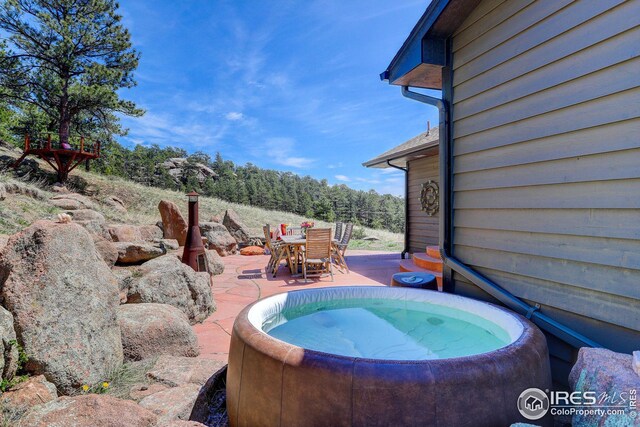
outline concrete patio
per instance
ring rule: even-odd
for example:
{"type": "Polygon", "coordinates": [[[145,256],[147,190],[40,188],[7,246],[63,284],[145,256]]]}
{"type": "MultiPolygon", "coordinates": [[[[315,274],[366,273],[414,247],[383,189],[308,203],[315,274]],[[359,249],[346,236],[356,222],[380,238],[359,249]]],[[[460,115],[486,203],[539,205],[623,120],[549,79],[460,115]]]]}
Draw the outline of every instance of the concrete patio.
{"type": "Polygon", "coordinates": [[[215,277],[213,291],[217,305],[217,310],[201,324],[195,325],[194,329],[197,335],[200,349],[200,357],[218,360],[227,361],[231,332],[235,318],[243,308],[260,298],[287,291],[330,286],[375,285],[388,285],[393,274],[398,272],[401,259],[398,253],[363,251],[349,251],[346,258],[350,269],[350,274],[342,274],[336,268],[333,282],[328,278],[310,278],[306,284],[302,278],[293,278],[283,263],[275,279],[265,273],[265,267],[269,259],[269,256],[246,256],[236,255],[223,258],[225,265],[225,273],[215,277]]]}

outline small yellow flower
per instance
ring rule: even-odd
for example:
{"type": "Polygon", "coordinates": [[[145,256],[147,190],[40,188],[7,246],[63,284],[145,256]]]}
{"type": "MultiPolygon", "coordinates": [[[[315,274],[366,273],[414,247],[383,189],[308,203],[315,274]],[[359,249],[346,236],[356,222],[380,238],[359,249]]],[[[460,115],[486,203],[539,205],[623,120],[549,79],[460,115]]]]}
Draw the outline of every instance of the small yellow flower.
{"type": "Polygon", "coordinates": [[[82,388],[82,390],[86,392],[87,391],[88,391],[90,387],[87,385],[83,385],[82,388]]]}
{"type": "Polygon", "coordinates": [[[102,385],[102,387],[106,389],[107,388],[109,387],[109,383],[107,382],[103,382],[102,385]]]}

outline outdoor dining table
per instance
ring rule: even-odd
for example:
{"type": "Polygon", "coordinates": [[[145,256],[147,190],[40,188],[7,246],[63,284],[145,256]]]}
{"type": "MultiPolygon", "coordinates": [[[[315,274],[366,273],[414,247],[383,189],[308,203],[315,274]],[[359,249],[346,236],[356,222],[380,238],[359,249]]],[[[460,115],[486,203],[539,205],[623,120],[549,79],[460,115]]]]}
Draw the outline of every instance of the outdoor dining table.
{"type": "Polygon", "coordinates": [[[292,277],[300,276],[301,274],[299,271],[300,265],[299,260],[302,247],[306,244],[306,238],[301,235],[283,235],[279,238],[287,245],[288,257],[288,261],[289,267],[291,271],[292,277]]]}
{"type": "MultiPolygon", "coordinates": [[[[303,248],[306,243],[306,237],[302,235],[283,235],[279,238],[287,245],[288,257],[288,262],[292,277],[298,277],[302,276],[301,270],[300,257],[303,248]]],[[[332,239],[332,245],[338,242],[332,239]]]]}

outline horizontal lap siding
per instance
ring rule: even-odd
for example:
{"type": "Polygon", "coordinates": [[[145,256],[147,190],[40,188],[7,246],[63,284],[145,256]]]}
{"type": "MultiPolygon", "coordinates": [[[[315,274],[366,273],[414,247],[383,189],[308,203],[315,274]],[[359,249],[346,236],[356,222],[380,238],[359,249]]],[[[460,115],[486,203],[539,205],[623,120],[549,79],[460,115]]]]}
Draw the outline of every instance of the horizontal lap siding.
{"type": "Polygon", "coordinates": [[[438,226],[439,220],[438,214],[430,217],[421,209],[420,197],[422,184],[430,180],[439,182],[439,169],[438,156],[436,155],[410,161],[408,165],[409,169],[408,173],[409,183],[408,197],[409,211],[409,246],[412,253],[420,252],[424,252],[428,245],[438,245],[438,226]]]}
{"type": "MultiPolygon", "coordinates": [[[[640,1],[581,1],[533,2],[517,0],[482,2],[453,38],[454,254],[461,260],[527,302],[541,304],[544,312],[570,322],[571,327],[611,348],[627,352],[640,345],[640,1]]],[[[493,299],[455,273],[456,291],[483,299],[493,299]]],[[[561,347],[554,343],[551,356],[569,362],[561,347]]]]}

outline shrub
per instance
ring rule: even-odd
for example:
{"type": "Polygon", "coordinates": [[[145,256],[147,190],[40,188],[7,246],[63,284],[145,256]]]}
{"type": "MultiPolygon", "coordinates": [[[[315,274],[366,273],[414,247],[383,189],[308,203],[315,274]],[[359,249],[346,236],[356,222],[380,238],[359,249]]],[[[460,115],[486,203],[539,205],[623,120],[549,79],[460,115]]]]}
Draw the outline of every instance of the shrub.
{"type": "Polygon", "coordinates": [[[360,240],[367,236],[366,235],[364,228],[360,227],[355,227],[352,233],[352,239],[356,240],[360,240]]]}

